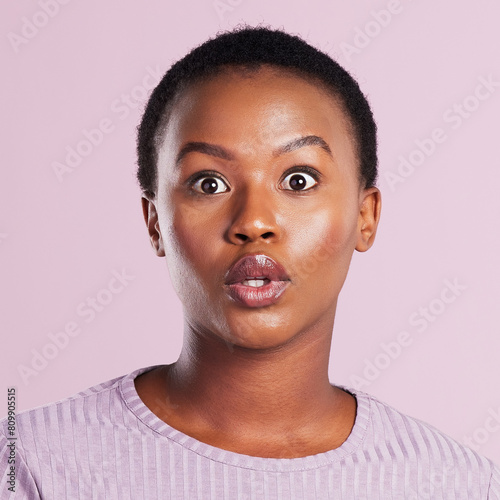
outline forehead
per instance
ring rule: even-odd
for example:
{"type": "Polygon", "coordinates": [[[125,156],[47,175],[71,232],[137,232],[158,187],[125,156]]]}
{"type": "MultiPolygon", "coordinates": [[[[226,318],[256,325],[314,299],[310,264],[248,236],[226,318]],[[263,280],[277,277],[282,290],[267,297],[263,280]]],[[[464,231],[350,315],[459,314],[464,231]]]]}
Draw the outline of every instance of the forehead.
{"type": "Polygon", "coordinates": [[[166,123],[158,140],[159,156],[164,156],[167,150],[177,150],[186,141],[222,142],[243,152],[265,151],[298,136],[318,135],[324,138],[336,153],[350,156],[351,161],[356,155],[351,123],[340,98],[322,82],[287,69],[265,65],[258,68],[238,67],[227,67],[212,75],[189,85],[179,92],[166,114],[166,123]]]}

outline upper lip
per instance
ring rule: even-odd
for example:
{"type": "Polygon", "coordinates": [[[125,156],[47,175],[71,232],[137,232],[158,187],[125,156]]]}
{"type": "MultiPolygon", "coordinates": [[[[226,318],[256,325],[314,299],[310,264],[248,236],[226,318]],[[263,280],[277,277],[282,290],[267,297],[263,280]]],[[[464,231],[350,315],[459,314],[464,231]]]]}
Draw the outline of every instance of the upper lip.
{"type": "Polygon", "coordinates": [[[244,256],[231,265],[225,276],[225,282],[227,285],[241,282],[246,279],[266,278],[272,281],[287,281],[289,278],[283,266],[278,263],[270,257],[262,254],[253,254],[244,256]]]}

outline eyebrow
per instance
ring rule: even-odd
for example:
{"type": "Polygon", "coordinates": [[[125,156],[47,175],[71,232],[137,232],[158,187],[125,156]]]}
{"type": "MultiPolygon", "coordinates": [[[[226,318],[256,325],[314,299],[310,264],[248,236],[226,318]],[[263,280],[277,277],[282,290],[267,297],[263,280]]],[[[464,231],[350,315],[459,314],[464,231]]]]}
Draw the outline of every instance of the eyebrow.
{"type": "Polygon", "coordinates": [[[273,154],[275,156],[286,153],[308,146],[318,146],[325,150],[332,158],[333,156],[331,150],[325,140],[318,136],[314,135],[309,135],[295,139],[284,145],[279,147],[273,154]]]}
{"type": "MultiPolygon", "coordinates": [[[[234,160],[234,155],[222,146],[217,145],[204,142],[187,142],[182,148],[176,158],[176,165],[178,165],[187,154],[193,152],[198,152],[226,160],[234,160]]],[[[273,156],[277,156],[294,151],[301,148],[309,146],[318,146],[320,147],[333,158],[331,150],[325,140],[318,136],[314,135],[309,135],[294,139],[287,143],[279,147],[273,152],[273,156]]]]}
{"type": "Polygon", "coordinates": [[[233,155],[227,150],[221,146],[204,142],[188,142],[180,151],[176,159],[176,164],[178,166],[181,161],[188,153],[193,152],[199,152],[208,155],[220,158],[227,160],[234,160],[233,155]]]}

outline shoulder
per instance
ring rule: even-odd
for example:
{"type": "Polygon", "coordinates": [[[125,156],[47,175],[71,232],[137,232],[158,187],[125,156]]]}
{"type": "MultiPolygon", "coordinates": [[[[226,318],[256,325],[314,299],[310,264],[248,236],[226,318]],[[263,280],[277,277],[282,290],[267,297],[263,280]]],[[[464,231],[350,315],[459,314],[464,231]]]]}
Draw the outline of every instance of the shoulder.
{"type": "MultiPolygon", "coordinates": [[[[16,433],[19,437],[19,444],[28,449],[33,448],[39,449],[43,447],[43,443],[51,441],[55,436],[68,438],[77,437],[93,428],[98,428],[104,424],[123,423],[129,418],[126,400],[122,396],[122,382],[126,379],[132,379],[149,368],[140,368],[126,375],[120,376],[88,388],[71,396],[55,402],[20,412],[16,416],[16,433]]],[[[9,435],[7,432],[8,422],[6,417],[0,421],[0,437],[4,438],[9,435]]]]}
{"type": "Polygon", "coordinates": [[[486,466],[490,461],[473,450],[452,438],[432,425],[417,418],[404,414],[390,405],[369,394],[357,391],[357,396],[368,398],[370,405],[370,417],[374,443],[390,442],[409,458],[426,457],[437,457],[447,462],[460,462],[464,464],[486,466]]]}
{"type": "MultiPolygon", "coordinates": [[[[143,368],[124,376],[121,376],[93,386],[74,395],[53,403],[20,412],[15,417],[15,421],[6,417],[0,421],[0,491],[11,491],[15,498],[41,498],[42,484],[45,490],[54,492],[66,487],[67,481],[61,481],[61,477],[78,477],[77,471],[86,470],[90,475],[92,461],[99,463],[99,455],[107,438],[117,432],[120,440],[124,440],[129,430],[137,427],[135,416],[127,407],[127,399],[123,397],[123,387],[125,380],[132,387],[135,376],[151,368],[143,368]]],[[[91,484],[82,483],[76,486],[91,491],[91,484]]],[[[68,497],[62,493],[58,498],[68,497]]]]}
{"type": "MultiPolygon", "coordinates": [[[[22,411],[16,414],[16,431],[24,433],[28,428],[33,432],[42,429],[36,429],[43,420],[44,426],[48,425],[51,426],[57,422],[67,417],[67,412],[74,413],[73,409],[91,406],[95,408],[98,403],[108,397],[113,397],[123,377],[118,377],[111,380],[95,385],[73,395],[52,403],[22,411]]],[[[4,433],[7,424],[6,419],[0,421],[1,429],[4,433]]]]}
{"type": "Polygon", "coordinates": [[[401,467],[416,469],[427,475],[436,482],[453,480],[455,482],[465,480],[468,485],[476,484],[486,491],[490,491],[488,498],[500,500],[500,469],[489,459],[457,441],[431,425],[423,421],[405,414],[386,403],[369,394],[356,390],[348,389],[360,401],[362,400],[369,405],[369,423],[365,445],[380,454],[390,456],[393,462],[398,463],[401,467]]]}

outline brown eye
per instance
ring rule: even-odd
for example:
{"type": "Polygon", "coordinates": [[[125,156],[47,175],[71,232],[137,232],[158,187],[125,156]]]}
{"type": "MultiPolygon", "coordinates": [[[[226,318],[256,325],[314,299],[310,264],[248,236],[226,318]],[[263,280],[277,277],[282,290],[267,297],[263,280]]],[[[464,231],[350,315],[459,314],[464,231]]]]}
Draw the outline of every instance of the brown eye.
{"type": "Polygon", "coordinates": [[[318,183],[312,176],[304,172],[296,172],[286,176],[283,182],[285,189],[297,191],[304,190],[308,190],[318,183]]]}
{"type": "Polygon", "coordinates": [[[225,182],[221,179],[217,177],[211,176],[207,176],[198,179],[193,185],[193,189],[198,192],[205,194],[216,194],[227,191],[228,187],[225,182]]]}

